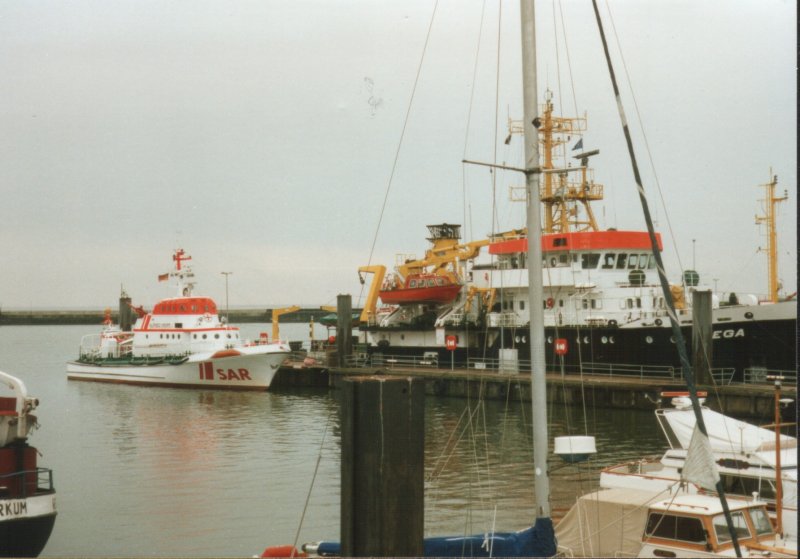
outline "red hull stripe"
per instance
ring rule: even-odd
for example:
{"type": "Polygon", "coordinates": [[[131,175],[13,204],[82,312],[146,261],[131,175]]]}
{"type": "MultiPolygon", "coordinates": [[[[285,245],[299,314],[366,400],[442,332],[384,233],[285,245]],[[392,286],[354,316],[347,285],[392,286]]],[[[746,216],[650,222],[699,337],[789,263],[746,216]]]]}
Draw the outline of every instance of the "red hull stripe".
{"type": "MultiPolygon", "coordinates": [[[[561,234],[550,234],[542,236],[542,249],[543,253],[584,250],[650,250],[651,246],[649,236],[646,232],[636,231],[592,231],[590,232],[577,232],[561,234]]],[[[520,238],[489,244],[489,254],[505,254],[527,252],[527,238],[520,238]]],[[[663,250],[661,236],[657,232],[656,236],[659,251],[663,250]]]]}
{"type": "Polygon", "coordinates": [[[205,371],[205,380],[213,380],[214,376],[213,370],[213,366],[212,362],[206,362],[202,365],[204,365],[205,371]]]}

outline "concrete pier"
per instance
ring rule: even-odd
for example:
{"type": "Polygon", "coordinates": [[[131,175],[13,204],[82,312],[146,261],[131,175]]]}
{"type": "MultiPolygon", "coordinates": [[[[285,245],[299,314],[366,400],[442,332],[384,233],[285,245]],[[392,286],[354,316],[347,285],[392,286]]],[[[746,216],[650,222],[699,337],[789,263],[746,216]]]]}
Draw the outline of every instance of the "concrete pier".
{"type": "MultiPolygon", "coordinates": [[[[461,369],[400,369],[303,367],[298,365],[281,368],[273,383],[273,390],[295,387],[339,388],[344,379],[377,375],[398,375],[423,379],[427,396],[442,397],[500,399],[514,401],[530,401],[530,377],[526,374],[509,374],[461,369]]],[[[548,402],[572,405],[585,405],[600,408],[627,408],[653,410],[661,392],[685,390],[685,384],[675,381],[634,377],[597,375],[563,375],[550,372],[547,376],[548,402]]],[[[774,402],[773,387],[769,385],[726,385],[710,391],[706,403],[710,408],[741,419],[770,417],[773,412],[774,402]]],[[[797,400],[797,386],[783,386],[784,397],[797,400]]],[[[794,406],[790,406],[786,413],[794,413],[794,406]]],[[[794,421],[793,415],[784,420],[794,421]]],[[[661,406],[668,406],[669,402],[663,402],[661,406]]]]}

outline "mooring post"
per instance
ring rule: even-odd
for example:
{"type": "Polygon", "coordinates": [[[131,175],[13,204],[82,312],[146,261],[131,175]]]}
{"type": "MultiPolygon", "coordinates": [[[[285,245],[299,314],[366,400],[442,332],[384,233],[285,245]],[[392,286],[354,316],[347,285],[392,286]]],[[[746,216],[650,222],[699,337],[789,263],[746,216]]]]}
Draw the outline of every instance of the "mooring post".
{"type": "Polygon", "coordinates": [[[131,331],[133,323],[133,317],[132,319],[133,312],[131,306],[131,299],[123,290],[119,300],[119,326],[122,331],[131,331]]]}
{"type": "Polygon", "coordinates": [[[424,381],[420,379],[377,376],[343,378],[340,394],[342,445],[341,470],[341,555],[347,557],[423,556],[424,519],[424,381]]]}
{"type": "Polygon", "coordinates": [[[714,385],[711,372],[713,360],[712,341],[712,294],[710,290],[694,290],[692,297],[692,363],[697,384],[709,386],[714,385]]]}
{"type": "Polygon", "coordinates": [[[337,297],[337,326],[336,337],[337,363],[339,367],[345,367],[352,352],[352,305],[351,296],[347,294],[339,294],[337,297]]]}

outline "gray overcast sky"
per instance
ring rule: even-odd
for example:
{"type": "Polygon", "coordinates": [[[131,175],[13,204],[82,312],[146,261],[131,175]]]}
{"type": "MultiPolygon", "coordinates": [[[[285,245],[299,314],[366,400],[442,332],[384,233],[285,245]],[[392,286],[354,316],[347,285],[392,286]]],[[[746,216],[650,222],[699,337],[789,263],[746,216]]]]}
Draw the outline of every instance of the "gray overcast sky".
{"type": "MultiPolygon", "coordinates": [[[[180,245],[193,256],[199,292],[224,300],[224,271],[230,271],[230,305],[334,304],[337,293],[359,294],[356,267],[367,263],[434,5],[433,0],[244,0],[208,1],[41,0],[0,2],[0,255],[0,304],[3,308],[115,306],[121,283],[137,303],[149,305],[172,292],[155,278],[170,268],[172,250],[180,245]]],[[[673,281],[693,263],[708,283],[717,278],[720,291],[766,292],[765,239],[753,221],[771,168],[790,197],[779,209],[780,273],[788,294],[796,289],[796,8],[793,0],[610,1],[614,23],[663,193],[657,192],[637,122],[633,124],[638,157],[665,242],[666,263],[673,281]]],[[[466,240],[482,238],[491,231],[492,181],[485,168],[464,168],[461,158],[491,160],[495,133],[496,62],[500,45],[498,160],[516,164],[521,157],[521,140],[504,147],[506,117],[521,118],[518,4],[512,1],[440,0],[372,261],[393,266],[396,253],[424,253],[427,223],[465,223],[466,240]]],[[[550,88],[564,115],[587,112],[590,124],[583,145],[602,150],[594,160],[596,181],[605,185],[607,198],[595,208],[603,227],[642,229],[643,223],[590,2],[564,1],[555,8],[565,17],[554,21],[551,2],[537,2],[540,91],[550,88]],[[553,29],[567,34],[555,43],[553,29]]],[[[524,205],[508,201],[508,186],[523,184],[519,176],[497,175],[497,231],[524,226],[524,205]]],[[[629,120],[637,113],[625,84],[623,88],[629,120]]],[[[625,75],[617,48],[613,47],[618,75],[625,75]]]]}

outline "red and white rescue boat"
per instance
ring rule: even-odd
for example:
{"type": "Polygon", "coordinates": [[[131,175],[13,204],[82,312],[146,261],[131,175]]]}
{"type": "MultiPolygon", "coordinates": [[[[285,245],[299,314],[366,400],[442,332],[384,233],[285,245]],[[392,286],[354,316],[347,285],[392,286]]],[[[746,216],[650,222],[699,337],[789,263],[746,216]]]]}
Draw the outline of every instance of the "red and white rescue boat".
{"type": "Polygon", "coordinates": [[[78,359],[67,364],[67,379],[178,387],[249,390],[267,390],[279,367],[291,353],[288,343],[262,340],[252,343],[243,340],[237,327],[230,326],[219,318],[215,302],[211,298],[192,295],[194,274],[185,262],[191,258],[181,249],[174,254],[175,269],[158,280],[173,278],[176,282],[178,296],[159,301],[150,313],[135,307],[138,318],[130,333],[113,325],[108,315],[100,334],[86,335],[82,340],[78,359]]]}

